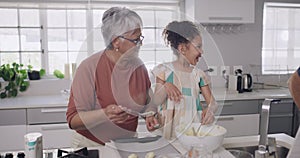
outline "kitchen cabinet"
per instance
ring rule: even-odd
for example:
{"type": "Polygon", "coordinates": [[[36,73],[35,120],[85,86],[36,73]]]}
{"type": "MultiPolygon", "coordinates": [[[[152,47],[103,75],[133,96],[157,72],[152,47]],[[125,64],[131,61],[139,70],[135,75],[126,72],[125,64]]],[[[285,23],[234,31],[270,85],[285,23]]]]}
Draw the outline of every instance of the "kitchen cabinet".
{"type": "Polygon", "coordinates": [[[66,122],[66,114],[67,107],[65,106],[61,106],[63,107],[57,107],[53,108],[49,107],[43,108],[31,108],[27,109],[27,121],[28,119],[27,126],[28,124],[27,132],[38,132],[42,133],[43,137],[43,142],[44,148],[57,148],[70,147],[71,143],[71,139],[73,130],[69,129],[68,125],[66,122]]]}
{"type": "Polygon", "coordinates": [[[188,17],[191,18],[200,23],[254,23],[255,21],[255,0],[201,0],[186,0],[185,10],[188,17]]]}
{"type": "Polygon", "coordinates": [[[0,137],[0,151],[5,151],[13,149],[15,150],[19,150],[24,149],[24,137],[23,137],[26,133],[26,110],[24,109],[8,109],[4,110],[0,110],[0,137]]]}
{"type": "Polygon", "coordinates": [[[66,122],[66,106],[62,105],[61,107],[57,106],[54,108],[50,108],[51,106],[44,108],[26,108],[10,109],[6,109],[0,110],[0,128],[1,132],[0,139],[0,151],[9,151],[24,150],[24,134],[32,132],[38,132],[42,133],[43,137],[43,146],[45,149],[52,148],[59,148],[70,147],[73,130],[69,129],[68,125],[66,122]]]}
{"type": "MultiPolygon", "coordinates": [[[[277,103],[277,102],[271,104],[270,110],[269,121],[268,133],[272,134],[277,133],[285,133],[289,135],[292,135],[294,123],[294,117],[296,117],[294,114],[294,109],[293,100],[291,99],[281,99],[281,101],[277,103]]],[[[261,100],[261,106],[263,101],[264,100],[261,100]]]]}
{"type": "Polygon", "coordinates": [[[257,135],[259,132],[259,114],[249,114],[245,115],[231,115],[221,116],[217,117],[217,122],[215,123],[227,129],[227,133],[226,133],[225,137],[247,136],[252,135],[257,135]]]}
{"type": "Polygon", "coordinates": [[[218,102],[218,106],[222,107],[222,110],[219,117],[217,117],[217,121],[216,124],[220,125],[226,128],[227,132],[226,137],[238,136],[257,135],[259,132],[259,113],[258,115],[259,109],[259,104],[258,100],[233,100],[235,101],[230,101],[218,102]],[[247,124],[246,128],[245,124],[247,124]]]}
{"type": "Polygon", "coordinates": [[[45,149],[62,148],[66,148],[71,146],[72,133],[75,132],[69,128],[67,123],[63,123],[65,124],[53,124],[33,125],[29,125],[27,129],[27,132],[38,132],[42,133],[43,137],[43,148],[45,149]]]}

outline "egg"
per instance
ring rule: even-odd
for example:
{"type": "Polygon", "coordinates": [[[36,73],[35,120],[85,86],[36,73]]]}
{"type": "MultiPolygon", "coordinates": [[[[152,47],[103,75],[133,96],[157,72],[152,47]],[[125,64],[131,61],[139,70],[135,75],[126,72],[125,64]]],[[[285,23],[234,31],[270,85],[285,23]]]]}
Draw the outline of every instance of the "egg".
{"type": "Polygon", "coordinates": [[[155,157],[155,153],[153,152],[148,152],[145,156],[145,158],[154,158],[155,157]]]}
{"type": "Polygon", "coordinates": [[[135,154],[133,153],[129,155],[128,158],[137,158],[139,157],[135,154]]]}

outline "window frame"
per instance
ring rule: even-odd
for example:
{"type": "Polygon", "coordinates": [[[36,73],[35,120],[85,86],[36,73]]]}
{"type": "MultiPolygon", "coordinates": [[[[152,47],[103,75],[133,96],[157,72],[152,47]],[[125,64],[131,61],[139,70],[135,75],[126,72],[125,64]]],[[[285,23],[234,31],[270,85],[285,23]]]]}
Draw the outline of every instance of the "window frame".
{"type": "MultiPolygon", "coordinates": [[[[40,25],[40,40],[41,50],[36,52],[41,53],[41,68],[45,68],[47,75],[53,75],[49,71],[50,66],[49,59],[49,54],[54,51],[49,51],[49,47],[48,34],[49,29],[47,26],[47,9],[61,9],[67,11],[68,9],[85,10],[86,12],[86,36],[90,30],[94,28],[93,19],[93,10],[105,10],[112,6],[110,5],[106,5],[103,7],[100,2],[94,3],[97,5],[93,5],[82,7],[78,7],[77,5],[66,3],[64,0],[66,6],[70,5],[75,7],[64,7],[58,8],[45,5],[40,5],[36,6],[30,7],[20,5],[20,7],[7,7],[11,9],[15,9],[19,12],[20,9],[39,9],[40,25]]],[[[145,10],[153,10],[158,7],[156,6],[160,3],[165,5],[165,9],[164,7],[154,10],[154,17],[157,11],[168,11],[172,10],[178,14],[182,8],[179,0],[172,0],[167,2],[163,1],[155,2],[151,1],[143,3],[133,2],[132,3],[128,2],[124,2],[125,5],[124,6],[136,11],[145,10]],[[144,4],[148,4],[148,7],[138,7],[144,4]],[[167,6],[171,4],[173,6],[167,6]]],[[[90,37],[86,39],[87,43],[87,49],[86,51],[88,56],[95,53],[94,46],[94,39],[90,37]]],[[[151,49],[145,48],[141,48],[141,51],[154,51],[155,58],[155,65],[159,63],[156,62],[156,56],[157,52],[162,51],[170,51],[170,49],[166,47],[164,48],[159,48],[155,46],[155,47],[151,49]]],[[[151,27],[144,27],[145,30],[150,29],[154,30],[154,39],[156,40],[162,37],[157,37],[157,32],[159,29],[163,29],[163,27],[158,27],[155,26],[151,27]]],[[[19,56],[23,56],[20,54],[25,51],[18,51],[19,56]]],[[[7,8],[2,6],[0,2],[0,8],[7,8]]],[[[179,15],[177,15],[176,19],[180,19],[179,15]]],[[[0,50],[0,54],[5,52],[0,50]]],[[[66,60],[70,60],[68,55],[66,60]]],[[[69,29],[65,29],[67,31],[67,35],[69,29]]],[[[67,50],[67,54],[71,51],[67,50]]],[[[22,63],[22,59],[18,60],[22,63]]],[[[68,37],[66,40],[68,44],[68,37]]],[[[18,19],[19,17],[21,15],[18,15],[18,19]]],[[[2,65],[1,60],[0,65],[2,65]]],[[[99,51],[101,50],[96,50],[99,51]]],[[[71,61],[66,61],[69,62],[71,61]]]]}

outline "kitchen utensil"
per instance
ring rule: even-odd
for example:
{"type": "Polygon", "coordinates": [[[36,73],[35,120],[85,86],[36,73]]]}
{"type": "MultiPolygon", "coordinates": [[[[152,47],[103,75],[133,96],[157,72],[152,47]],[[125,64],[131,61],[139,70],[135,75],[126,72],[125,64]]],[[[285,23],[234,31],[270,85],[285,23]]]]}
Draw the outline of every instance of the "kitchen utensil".
{"type": "Polygon", "coordinates": [[[161,136],[157,136],[153,137],[147,137],[139,138],[135,137],[129,138],[123,138],[114,140],[114,142],[121,143],[130,143],[134,142],[143,143],[152,142],[157,140],[161,138],[161,136]]]}
{"type": "Polygon", "coordinates": [[[191,130],[192,127],[199,127],[199,123],[193,123],[188,129],[184,127],[180,126],[177,126],[175,132],[176,130],[176,135],[178,139],[188,151],[192,147],[196,147],[206,146],[209,151],[213,151],[220,147],[221,146],[225,135],[227,131],[224,127],[217,125],[202,125],[201,128],[201,132],[204,133],[203,136],[199,136],[199,134],[196,136],[195,136],[191,134],[190,135],[188,134],[189,130],[191,130]]]}
{"type": "Polygon", "coordinates": [[[155,115],[155,112],[154,111],[150,111],[141,113],[137,111],[127,108],[123,106],[119,106],[122,110],[131,115],[140,117],[145,118],[145,117],[155,115]]]}
{"type": "Polygon", "coordinates": [[[196,136],[200,131],[200,130],[202,123],[200,123],[200,124],[196,131],[196,136]]]}

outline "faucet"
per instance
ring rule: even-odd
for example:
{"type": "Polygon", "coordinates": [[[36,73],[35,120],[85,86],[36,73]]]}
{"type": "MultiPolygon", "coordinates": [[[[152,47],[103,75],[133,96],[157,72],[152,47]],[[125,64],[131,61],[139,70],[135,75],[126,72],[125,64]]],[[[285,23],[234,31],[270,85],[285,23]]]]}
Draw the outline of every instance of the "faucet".
{"type": "Polygon", "coordinates": [[[268,136],[268,135],[269,116],[271,104],[274,102],[280,102],[280,100],[278,99],[272,99],[266,98],[263,103],[261,111],[260,120],[260,126],[259,131],[260,129],[260,134],[259,141],[258,150],[255,151],[255,158],[278,158],[277,152],[276,149],[276,142],[275,138],[269,137],[268,136]]]}

